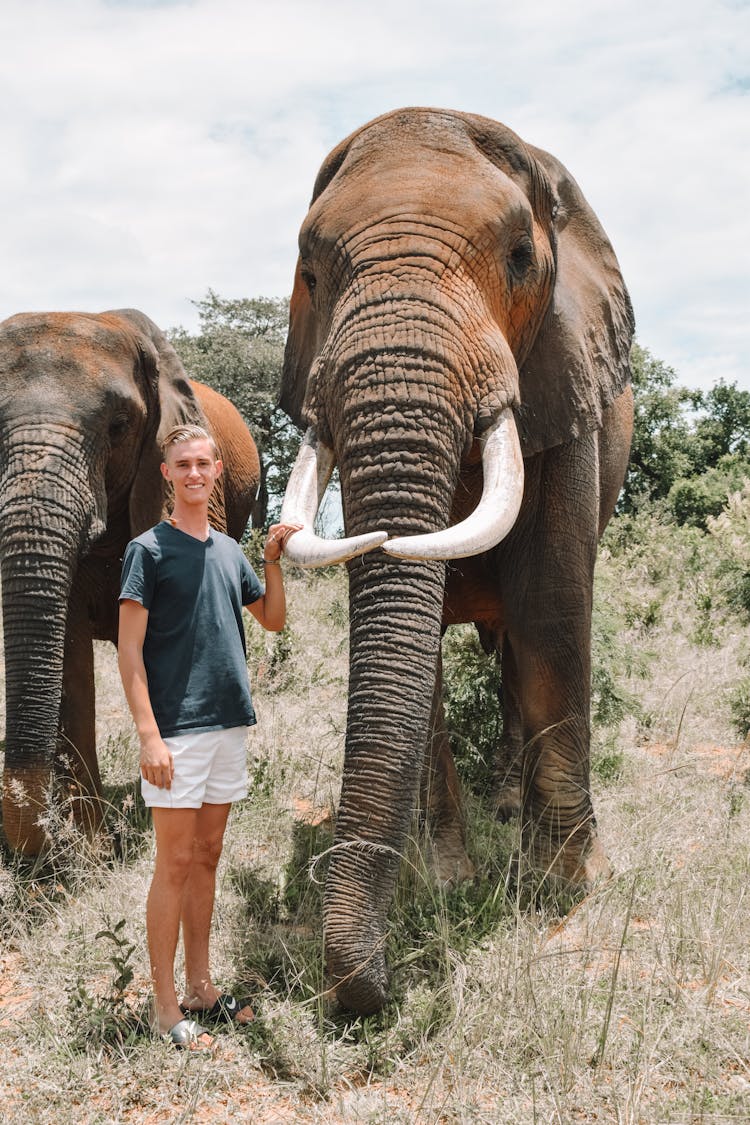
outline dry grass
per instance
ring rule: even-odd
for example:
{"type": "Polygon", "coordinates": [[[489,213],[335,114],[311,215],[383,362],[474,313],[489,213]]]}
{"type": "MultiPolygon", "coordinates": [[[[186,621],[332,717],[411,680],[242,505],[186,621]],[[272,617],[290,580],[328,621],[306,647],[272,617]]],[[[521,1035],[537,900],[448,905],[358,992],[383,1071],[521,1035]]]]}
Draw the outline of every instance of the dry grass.
{"type": "MultiPolygon", "coordinates": [[[[651,677],[627,684],[643,710],[614,731],[619,766],[607,783],[594,774],[601,833],[618,875],[561,918],[549,908],[523,909],[504,886],[516,830],[494,824],[477,801],[471,807],[472,850],[480,872],[476,885],[440,897],[423,877],[416,848],[405,871],[394,908],[390,949],[395,1001],[379,1018],[347,1022],[324,997],[319,930],[320,883],[309,877],[307,861],[330,840],[330,812],[337,796],[345,714],[346,594],[343,574],[290,577],[290,635],[277,642],[251,630],[251,657],[260,722],[252,736],[253,795],[233,813],[220,875],[214,943],[216,976],[225,986],[252,992],[259,1017],[251,1029],[222,1032],[212,1056],[179,1054],[141,1034],[127,1041],[126,1013],[140,1011],[148,997],[143,911],[151,860],[151,836],[133,793],[136,752],[112,654],[104,645],[97,654],[99,736],[110,803],[109,835],[87,848],[58,816],[55,855],[46,870],[26,870],[6,855],[0,867],[0,1036],[2,1120],[13,1123],[307,1122],[471,1123],[592,1122],[746,1122],[750,1097],[750,759],[731,733],[725,696],[747,633],[734,621],[714,622],[712,645],[695,644],[696,616],[689,588],[669,594],[645,571],[622,597],[642,600],[661,590],[661,618],[647,627],[636,621],[621,635],[628,648],[649,649],[651,677]],[[120,923],[134,977],[118,998],[113,940],[95,935],[120,923]]],[[[623,584],[618,565],[605,559],[602,578],[606,591],[623,584]]]]}

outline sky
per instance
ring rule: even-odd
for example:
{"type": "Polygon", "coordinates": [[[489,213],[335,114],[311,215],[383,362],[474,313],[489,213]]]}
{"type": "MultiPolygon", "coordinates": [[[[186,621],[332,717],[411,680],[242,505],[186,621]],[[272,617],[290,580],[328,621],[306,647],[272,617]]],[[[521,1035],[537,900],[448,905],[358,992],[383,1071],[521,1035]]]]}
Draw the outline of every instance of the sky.
{"type": "Polygon", "coordinates": [[[750,390],[750,0],[386,0],[0,0],[0,319],[22,310],[140,308],[162,327],[198,328],[194,303],[212,289],[224,297],[286,296],[291,290],[298,234],[320,162],[338,141],[373,117],[408,104],[473,111],[501,121],[531,143],[554,153],[575,176],[613,242],[634,303],[639,341],[690,386],[707,389],[720,378],[750,390]]]}

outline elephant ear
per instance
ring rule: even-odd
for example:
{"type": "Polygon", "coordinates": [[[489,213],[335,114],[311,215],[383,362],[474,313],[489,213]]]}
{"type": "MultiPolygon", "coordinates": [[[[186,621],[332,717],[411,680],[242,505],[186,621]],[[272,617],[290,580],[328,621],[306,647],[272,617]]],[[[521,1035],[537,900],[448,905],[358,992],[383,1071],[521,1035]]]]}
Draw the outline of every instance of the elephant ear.
{"type": "Polygon", "coordinates": [[[613,250],[605,233],[574,179],[552,155],[527,145],[528,150],[542,166],[559,201],[553,221],[557,248],[555,284],[550,304],[520,372],[521,404],[515,415],[525,456],[561,444],[601,425],[603,412],[623,391],[630,380],[629,358],[634,328],[633,309],[613,250]]]}
{"type": "Polygon", "coordinates": [[[289,415],[297,426],[302,428],[306,425],[303,410],[310,369],[316,353],[317,329],[316,320],[309,292],[301,274],[301,263],[298,258],[295,273],[293,289],[290,301],[290,313],[289,328],[285,348],[279,402],[280,407],[289,415]]]}
{"type": "Polygon", "coordinates": [[[147,407],[147,418],[137,471],[131,487],[129,509],[131,536],[135,536],[159,522],[166,513],[167,497],[160,471],[161,455],[160,438],[178,424],[196,424],[210,430],[205,416],[176,351],[155,323],[137,309],[116,310],[113,315],[126,321],[135,335],[137,354],[135,376],[147,407]]]}
{"type": "MultiPolygon", "coordinates": [[[[305,411],[305,401],[310,370],[318,351],[316,315],[308,289],[302,276],[301,261],[298,257],[296,267],[292,295],[290,301],[290,320],[285,350],[279,399],[279,405],[292,419],[298,427],[303,428],[310,424],[319,425],[324,423],[323,419],[310,416],[315,410],[305,411]]],[[[360,133],[364,131],[364,127],[357,130],[337,145],[325,159],[320,169],[314,185],[311,206],[331,182],[341,167],[353,142],[360,133]]]]}

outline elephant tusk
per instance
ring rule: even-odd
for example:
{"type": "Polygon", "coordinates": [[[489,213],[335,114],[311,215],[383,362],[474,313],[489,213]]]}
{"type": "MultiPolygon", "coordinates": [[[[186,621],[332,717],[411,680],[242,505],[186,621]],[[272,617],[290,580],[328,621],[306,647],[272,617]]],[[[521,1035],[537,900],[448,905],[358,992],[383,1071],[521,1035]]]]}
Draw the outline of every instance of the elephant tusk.
{"type": "Polygon", "coordinates": [[[313,527],[318,510],[335,465],[335,457],[332,449],[319,441],[314,429],[310,428],[305,435],[287,485],[281,511],[280,523],[301,523],[303,527],[288,539],[284,555],[292,562],[303,567],[318,567],[341,563],[382,545],[387,538],[387,532],[373,532],[342,539],[326,539],[315,534],[313,527]]]}
{"type": "Polygon", "coordinates": [[[382,549],[393,556],[409,559],[422,559],[445,560],[479,554],[492,548],[506,536],[514,524],[522,502],[524,485],[524,470],[519,438],[512,412],[509,408],[504,410],[481,438],[484,481],[482,497],[474,512],[460,523],[441,531],[422,535],[398,537],[389,540],[382,549]]]}

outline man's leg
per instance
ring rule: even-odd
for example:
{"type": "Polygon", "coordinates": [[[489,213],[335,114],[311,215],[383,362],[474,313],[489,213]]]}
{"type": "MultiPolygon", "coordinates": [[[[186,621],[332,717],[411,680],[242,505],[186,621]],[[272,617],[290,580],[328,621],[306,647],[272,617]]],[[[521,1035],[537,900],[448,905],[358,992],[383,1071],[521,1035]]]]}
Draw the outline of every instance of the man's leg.
{"type": "Polygon", "coordinates": [[[166,1032],[184,1018],[177,1000],[174,978],[174,964],[184,891],[193,863],[194,851],[193,847],[199,810],[153,807],[152,815],[156,839],[156,862],[147,901],[146,917],[148,942],[156,1009],[155,1020],[159,1031],[166,1032]]]}
{"type": "Polygon", "coordinates": [[[185,1003],[197,1008],[210,1007],[214,1000],[209,963],[209,937],[215,897],[216,870],[221,853],[224,833],[231,804],[203,804],[197,815],[192,846],[192,859],[189,876],[184,887],[181,914],[185,960],[186,994],[185,1003]]]}
{"type": "MultiPolygon", "coordinates": [[[[212,1007],[219,995],[211,979],[209,952],[209,939],[215,896],[216,869],[221,855],[224,834],[231,804],[204,804],[198,811],[193,842],[193,854],[189,877],[185,882],[182,903],[182,920],[186,983],[184,1005],[197,1011],[212,1007]]],[[[253,1010],[246,1006],[237,1015],[234,1022],[247,1023],[253,1019],[253,1010]]]]}

